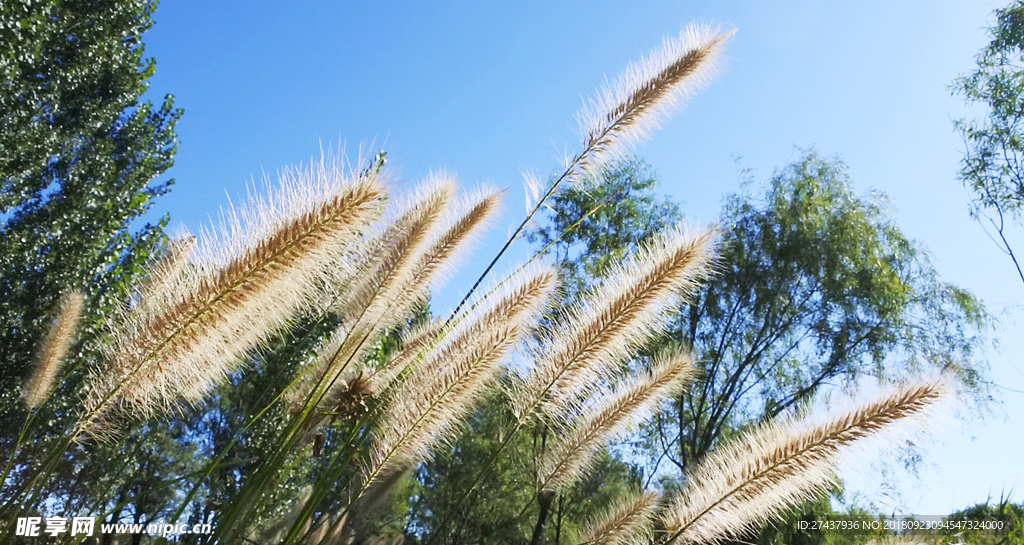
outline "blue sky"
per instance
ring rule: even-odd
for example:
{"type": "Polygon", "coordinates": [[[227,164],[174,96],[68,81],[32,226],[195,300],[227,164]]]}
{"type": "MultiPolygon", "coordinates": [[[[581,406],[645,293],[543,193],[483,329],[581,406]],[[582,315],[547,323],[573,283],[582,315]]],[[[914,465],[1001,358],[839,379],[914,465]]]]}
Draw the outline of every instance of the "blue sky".
{"type": "MultiPolygon", "coordinates": [[[[1024,289],[1011,264],[966,213],[968,194],[954,178],[962,147],[950,120],[973,113],[946,89],[953,78],[970,70],[997,1],[821,2],[633,2],[594,0],[583,2],[519,2],[377,3],[162,2],[155,15],[156,25],[146,36],[147,53],[158,60],[151,94],[173,93],[186,112],[180,123],[174,190],[156,206],[172,215],[172,223],[196,232],[231,197],[236,203],[253,179],[316,156],[322,146],[345,144],[351,154],[362,144],[383,148],[406,184],[438,168],[457,174],[464,186],[508,187],[504,216],[460,275],[447,284],[453,300],[464,278],[475,278],[481,262],[524,213],[521,171],[534,168],[543,178],[555,170],[562,155],[576,151],[575,112],[600,84],[690,21],[708,21],[736,28],[720,76],[637,151],[661,174],[662,190],[681,202],[689,218],[708,223],[717,217],[723,195],[739,189],[738,165],[752,168],[761,182],[809,147],[845,159],[858,192],[876,189],[889,194],[898,225],[930,250],[942,278],[971,290],[1003,317],[999,349],[991,352],[992,379],[1001,386],[1024,392],[1024,289]]],[[[985,423],[951,420],[937,427],[918,478],[904,475],[898,483],[904,513],[945,514],[1017,487],[1015,499],[1022,500],[1024,393],[996,389],[1003,403],[985,423]]],[[[853,487],[891,511],[896,501],[881,494],[885,484],[866,461],[845,474],[853,487]]],[[[1009,233],[1024,251],[1024,228],[1009,233]]]]}

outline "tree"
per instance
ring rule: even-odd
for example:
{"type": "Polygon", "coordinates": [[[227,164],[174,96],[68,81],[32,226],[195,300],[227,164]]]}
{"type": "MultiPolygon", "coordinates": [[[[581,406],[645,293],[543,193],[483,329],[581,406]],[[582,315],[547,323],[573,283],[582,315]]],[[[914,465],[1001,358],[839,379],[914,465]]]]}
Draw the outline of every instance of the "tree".
{"type": "MultiPolygon", "coordinates": [[[[980,351],[991,320],[980,302],[967,291],[940,281],[924,250],[904,236],[886,214],[884,196],[876,193],[860,199],[853,194],[846,169],[840,160],[823,158],[812,150],[774,176],[760,202],[747,193],[729,196],[721,218],[721,253],[719,270],[689,304],[676,312],[670,333],[648,347],[652,351],[661,343],[682,342],[692,347],[703,373],[697,385],[680,396],[671,412],[657,415],[641,444],[652,459],[646,475],[657,475],[666,459],[683,471],[706,454],[721,440],[751,425],[800,407],[833,388],[854,384],[865,375],[881,381],[905,379],[928,367],[956,375],[964,390],[983,403],[987,394],[980,351]]],[[[677,208],[655,196],[651,173],[641,162],[630,160],[609,170],[609,175],[594,185],[563,191],[551,201],[550,225],[533,231],[534,239],[548,244],[585,211],[604,205],[552,245],[565,274],[585,284],[602,275],[616,255],[645,239],[656,226],[678,221],[677,208]]]]}
{"type": "MultiPolygon", "coordinates": [[[[473,477],[483,471],[501,439],[502,428],[513,416],[508,414],[501,396],[491,395],[467,422],[467,428],[450,448],[440,449],[434,458],[416,469],[415,476],[418,486],[411,507],[411,515],[407,530],[410,535],[424,536],[424,541],[439,544],[476,543],[528,543],[537,517],[532,500],[535,492],[529,484],[536,481],[538,464],[551,432],[538,427],[522,434],[505,449],[506,455],[498,459],[486,474],[488,478],[473,489],[469,502],[461,502],[460,498],[467,494],[473,477]]],[[[639,489],[642,484],[636,467],[607,449],[601,451],[593,468],[575,485],[560,492],[554,501],[550,522],[545,529],[545,543],[568,544],[590,518],[594,518],[618,497],[639,489]]]]}
{"type": "Polygon", "coordinates": [[[720,272],[678,317],[672,337],[693,346],[704,370],[701,385],[682,395],[676,408],[675,436],[658,436],[663,445],[675,443],[679,458],[665,455],[682,469],[704,455],[720,438],[753,422],[771,418],[809,403],[821,392],[852,385],[865,375],[882,382],[908,379],[929,368],[956,376],[963,390],[982,402],[987,394],[982,355],[990,319],[981,302],[967,291],[940,280],[924,249],[905,237],[887,215],[883,194],[855,197],[843,162],[825,158],[810,150],[772,178],[760,203],[747,194],[729,196],[722,217],[723,234],[720,272]]]}
{"type": "MultiPolygon", "coordinates": [[[[4,221],[0,231],[0,293],[4,293],[0,316],[0,358],[4,393],[16,392],[15,383],[22,377],[60,293],[73,289],[86,290],[90,304],[86,336],[95,336],[99,316],[108,312],[125,293],[162,241],[161,224],[137,227],[134,223],[171,184],[153,182],[172,165],[176,144],[174,126],[181,113],[168,95],[160,107],[138,101],[155,69],[155,60],[145,58],[141,35],[152,25],[153,1],[24,0],[4,3],[0,25],[0,67],[5,82],[0,93],[0,212],[4,221]]],[[[17,399],[5,397],[4,406],[11,409],[17,399]]]]}
{"type": "Polygon", "coordinates": [[[998,502],[987,501],[953,513],[947,518],[952,521],[961,522],[973,521],[976,523],[962,526],[971,530],[958,531],[955,526],[935,532],[945,539],[935,540],[939,543],[962,543],[983,545],[996,544],[1019,545],[1024,543],[1024,503],[1015,504],[1007,497],[1001,497],[998,502]]]}
{"type": "Polygon", "coordinates": [[[977,56],[977,70],[958,78],[951,84],[954,94],[961,96],[970,104],[982,104],[989,112],[983,120],[957,120],[954,125],[963,139],[966,148],[958,177],[973,194],[970,209],[971,215],[987,229],[986,222],[992,225],[999,239],[998,244],[1010,257],[1023,282],[1024,274],[1006,236],[1006,230],[1010,222],[1020,224],[1024,207],[1024,86],[1024,2],[1018,0],[996,11],[997,24],[988,29],[992,40],[977,56]]]}
{"type": "Polygon", "coordinates": [[[597,182],[568,187],[551,197],[547,224],[538,226],[527,232],[527,239],[543,247],[549,247],[559,265],[567,301],[575,298],[595,280],[606,276],[609,270],[626,255],[636,250],[640,243],[660,231],[678,223],[683,218],[677,204],[663,197],[657,197],[654,192],[658,182],[656,174],[644,160],[636,157],[627,157],[604,168],[597,182]]]}
{"type": "MultiPolygon", "coordinates": [[[[168,95],[159,107],[140,100],[155,69],[155,60],[145,57],[141,35],[152,25],[153,1],[16,0],[0,6],[0,68],[4,83],[0,90],[0,319],[0,423],[0,451],[6,461],[27,414],[21,406],[20,388],[62,292],[81,290],[87,297],[86,316],[71,356],[83,370],[97,365],[102,357],[98,348],[105,321],[113,317],[167,239],[162,232],[166,219],[140,226],[139,218],[150,208],[155,198],[167,192],[172,181],[155,182],[172,165],[177,143],[174,126],[181,114],[168,95]]],[[[98,498],[149,486],[157,476],[190,457],[177,451],[174,432],[161,428],[140,428],[131,434],[133,449],[122,451],[67,452],[52,490],[72,509],[89,509],[98,498]]],[[[50,432],[35,435],[35,443],[22,449],[15,462],[20,465],[34,458],[50,444],[43,440],[72,419],[84,373],[73,373],[51,400],[40,407],[40,419],[50,432]]]]}

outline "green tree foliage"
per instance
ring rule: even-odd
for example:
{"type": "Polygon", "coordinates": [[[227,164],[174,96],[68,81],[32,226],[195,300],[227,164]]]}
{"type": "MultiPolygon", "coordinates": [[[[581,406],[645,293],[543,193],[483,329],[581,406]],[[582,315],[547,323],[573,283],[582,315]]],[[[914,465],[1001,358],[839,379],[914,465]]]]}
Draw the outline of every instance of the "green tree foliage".
{"type": "Polygon", "coordinates": [[[840,512],[833,510],[827,499],[805,504],[802,509],[795,510],[779,524],[764,528],[755,541],[760,545],[851,545],[915,543],[937,545],[1021,545],[1024,541],[1024,505],[1015,504],[1004,498],[996,502],[987,501],[942,517],[942,521],[935,518],[922,519],[904,518],[897,519],[854,506],[840,512]],[[937,524],[946,520],[944,527],[915,529],[908,528],[897,532],[893,530],[905,524],[937,524]],[[815,521],[835,524],[832,528],[812,525],[815,521]],[[858,529],[850,529],[851,522],[859,525],[858,529]],[[805,521],[804,529],[800,529],[800,521],[805,521]]]}
{"type": "Polygon", "coordinates": [[[978,504],[941,518],[947,522],[945,527],[929,529],[905,529],[897,533],[893,529],[905,524],[939,524],[940,520],[934,519],[894,518],[855,506],[836,512],[831,506],[828,498],[806,503],[790,513],[778,523],[765,527],[752,542],[761,545],[853,545],[884,544],[979,545],[1018,545],[1024,543],[1024,506],[1012,503],[1007,499],[978,504]]]}
{"type": "MultiPolygon", "coordinates": [[[[952,373],[979,403],[986,399],[981,353],[990,319],[981,303],[968,292],[940,280],[923,249],[905,237],[887,215],[884,195],[855,196],[843,162],[808,152],[773,177],[760,200],[747,193],[728,196],[720,222],[722,232],[720,270],[695,297],[692,306],[680,309],[664,342],[683,342],[693,347],[703,378],[679,398],[675,408],[657,416],[643,441],[651,460],[648,477],[663,470],[666,459],[682,470],[706,454],[720,440],[751,424],[798,407],[830,388],[849,386],[865,375],[882,381],[909,377],[928,367],[952,373]]],[[[595,185],[564,190],[551,201],[550,225],[532,232],[535,240],[553,244],[567,276],[600,276],[614,256],[647,237],[658,226],[679,220],[676,207],[654,195],[653,175],[642,163],[632,160],[610,170],[610,176],[595,185]],[[557,234],[572,228],[571,219],[600,205],[600,209],[558,240],[557,234]]]]}
{"type": "Polygon", "coordinates": [[[682,468],[706,453],[720,437],[753,421],[770,418],[809,402],[823,389],[849,386],[865,375],[881,381],[908,378],[928,368],[956,375],[965,390],[982,401],[987,390],[983,384],[984,360],[980,358],[990,320],[981,302],[967,291],[940,280],[924,249],[905,237],[886,212],[884,196],[876,193],[860,198],[853,193],[845,166],[838,159],[825,159],[811,150],[772,178],[760,203],[747,193],[728,197],[721,219],[723,234],[720,273],[678,317],[673,338],[692,345],[704,370],[702,384],[681,396],[673,423],[677,437],[659,434],[659,443],[676,445],[677,458],[666,455],[682,468]]]}
{"type": "Polygon", "coordinates": [[[677,204],[653,194],[658,181],[652,168],[642,159],[630,157],[606,167],[598,183],[570,186],[551,197],[548,223],[527,232],[527,240],[551,249],[561,268],[563,284],[568,299],[575,297],[596,278],[604,277],[612,265],[619,262],[627,254],[637,249],[639,243],[654,234],[678,222],[682,217],[677,204]]]}
{"type": "MultiPolygon", "coordinates": [[[[138,281],[164,241],[163,222],[141,225],[137,221],[172,183],[154,181],[172,165],[176,144],[174,126],[181,113],[168,95],[159,107],[140,100],[156,67],[152,58],[145,58],[141,36],[151,26],[154,3],[147,1],[18,0],[0,5],[0,68],[4,83],[0,90],[0,390],[3,394],[0,403],[0,450],[6,458],[26,415],[20,403],[20,388],[61,293],[75,288],[87,294],[89,308],[72,359],[88,367],[100,359],[95,341],[102,335],[102,325],[138,281]]],[[[179,443],[181,430],[137,426],[126,435],[133,448],[122,451],[101,447],[66,452],[52,491],[71,510],[87,510],[130,491],[147,489],[189,459],[187,443],[179,443]]],[[[79,372],[42,408],[38,423],[51,431],[60,430],[79,400],[76,390],[83,374],[79,372]]],[[[34,444],[21,450],[19,465],[46,447],[42,432],[34,444]]],[[[144,505],[127,505],[117,511],[142,513],[144,505]]]]}
{"type": "MultiPolygon", "coordinates": [[[[511,418],[500,395],[491,395],[474,414],[460,438],[450,448],[441,450],[435,457],[418,467],[414,475],[418,484],[409,507],[411,516],[405,532],[427,543],[445,544],[470,543],[493,543],[522,544],[529,543],[538,515],[534,486],[538,462],[550,438],[551,430],[537,427],[519,435],[490,468],[489,463],[501,440],[502,430],[511,418]],[[460,501],[469,491],[473,478],[482,472],[488,477],[473,489],[468,501],[460,501]]],[[[570,489],[561,491],[553,500],[549,520],[544,526],[543,543],[558,544],[574,543],[583,524],[628,491],[638,489],[641,484],[638,469],[613,452],[602,450],[593,469],[570,489]]]]}
{"type": "Polygon", "coordinates": [[[1024,503],[1014,504],[1007,498],[1002,498],[997,502],[988,501],[951,514],[947,519],[958,522],[982,522],[982,526],[975,525],[973,529],[964,531],[954,528],[948,528],[937,532],[940,536],[935,543],[963,543],[969,545],[1024,545],[1024,503]]]}
{"type": "Polygon", "coordinates": [[[977,55],[977,69],[953,81],[952,90],[971,104],[982,104],[987,110],[987,117],[979,120],[956,120],[955,125],[965,143],[966,149],[959,174],[960,179],[972,192],[971,213],[986,229],[990,223],[999,238],[999,244],[1012,259],[1023,282],[1024,273],[1005,235],[1008,222],[1020,223],[1024,206],[1024,75],[1024,3],[1018,0],[995,12],[997,23],[988,29],[992,41],[977,55]]]}
{"type": "Polygon", "coordinates": [[[0,354],[5,408],[15,405],[16,384],[22,377],[60,293],[75,288],[88,292],[92,317],[90,334],[95,335],[97,319],[120,299],[162,240],[161,225],[136,226],[133,222],[149,208],[154,198],[166,192],[171,182],[153,183],[172,164],[176,145],[174,126],[180,114],[169,95],[159,107],[139,100],[156,65],[145,57],[140,35],[152,25],[151,15],[156,4],[148,1],[57,1],[21,0],[3,3],[0,21],[0,68],[4,81],[0,94],[0,260],[0,354]]]}

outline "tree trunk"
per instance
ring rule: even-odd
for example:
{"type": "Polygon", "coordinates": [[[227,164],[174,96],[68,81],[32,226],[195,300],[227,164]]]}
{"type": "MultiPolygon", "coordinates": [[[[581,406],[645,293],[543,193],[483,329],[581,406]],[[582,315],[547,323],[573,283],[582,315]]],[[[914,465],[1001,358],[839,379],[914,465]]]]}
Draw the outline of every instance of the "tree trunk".
{"type": "Polygon", "coordinates": [[[540,545],[542,538],[544,529],[555,495],[555,491],[542,491],[538,496],[538,502],[540,506],[540,510],[531,541],[531,545],[540,545]]]}

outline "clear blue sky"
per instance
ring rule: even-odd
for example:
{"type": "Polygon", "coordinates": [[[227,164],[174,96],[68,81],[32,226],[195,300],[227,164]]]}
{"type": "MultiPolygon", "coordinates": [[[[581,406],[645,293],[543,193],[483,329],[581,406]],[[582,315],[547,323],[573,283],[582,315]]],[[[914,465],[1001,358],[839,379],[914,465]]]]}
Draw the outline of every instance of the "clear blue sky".
{"type": "MultiPolygon", "coordinates": [[[[962,148],[950,120],[971,113],[945,89],[954,77],[971,69],[996,1],[821,2],[632,2],[597,0],[566,2],[448,2],[444,6],[393,2],[176,2],[167,0],[157,8],[155,28],[146,35],[147,53],[158,59],[153,94],[174,93],[185,114],[178,128],[181,145],[172,174],[178,183],[157,208],[194,232],[231,197],[236,201],[252,179],[309,159],[324,145],[377,143],[407,181],[438,168],[457,174],[465,186],[508,186],[504,218],[480,248],[491,248],[524,213],[520,171],[530,168],[547,177],[565,152],[577,149],[574,113],[595,88],[686,23],[699,19],[737,28],[720,77],[636,152],[658,169],[665,191],[681,201],[691,219],[714,221],[724,194],[738,189],[737,156],[763,181],[798,155],[797,147],[815,146],[822,154],[843,156],[859,193],[875,188],[890,195],[900,227],[928,247],[943,278],[971,290],[1004,318],[1000,350],[991,352],[992,377],[1000,386],[1024,391],[1024,289],[1011,264],[966,213],[967,193],[954,178],[962,148]]],[[[1022,471],[1024,394],[1001,389],[1002,405],[986,424],[952,421],[937,429],[918,480],[904,475],[898,487],[907,513],[944,514],[1016,488],[1015,500],[1024,499],[1022,471]]],[[[869,466],[846,475],[853,487],[892,510],[869,466]]],[[[466,277],[474,277],[484,250],[466,266],[466,277]]],[[[1024,251],[1024,229],[1009,233],[1024,251]]],[[[457,291],[460,276],[448,284],[457,291]]]]}

